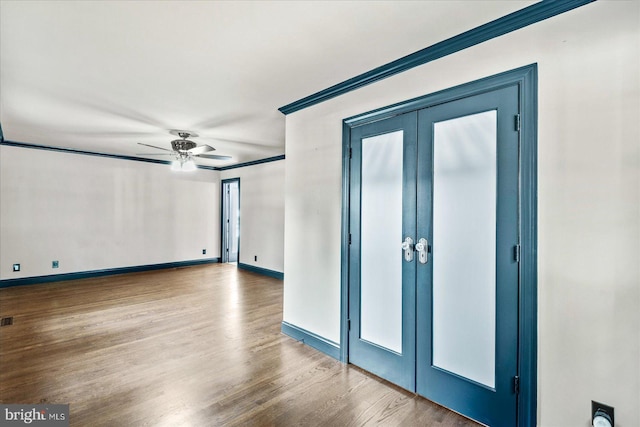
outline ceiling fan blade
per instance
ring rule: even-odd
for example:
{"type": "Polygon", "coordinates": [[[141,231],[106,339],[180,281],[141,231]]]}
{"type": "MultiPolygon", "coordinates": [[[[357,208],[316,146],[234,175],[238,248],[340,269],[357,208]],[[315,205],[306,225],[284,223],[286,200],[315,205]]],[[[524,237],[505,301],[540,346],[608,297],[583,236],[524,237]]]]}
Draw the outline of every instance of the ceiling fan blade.
{"type": "Polygon", "coordinates": [[[196,155],[197,155],[211,151],[215,150],[216,149],[210,146],[205,144],[204,145],[200,145],[191,149],[192,150],[188,150],[191,154],[196,155]]]}
{"type": "Polygon", "coordinates": [[[218,160],[227,160],[233,158],[230,156],[221,155],[205,154],[198,154],[194,156],[196,157],[218,160]]]}
{"type": "Polygon", "coordinates": [[[173,152],[173,150],[170,150],[165,148],[152,145],[141,143],[137,143],[140,145],[146,146],[162,150],[167,151],[173,152]]]}

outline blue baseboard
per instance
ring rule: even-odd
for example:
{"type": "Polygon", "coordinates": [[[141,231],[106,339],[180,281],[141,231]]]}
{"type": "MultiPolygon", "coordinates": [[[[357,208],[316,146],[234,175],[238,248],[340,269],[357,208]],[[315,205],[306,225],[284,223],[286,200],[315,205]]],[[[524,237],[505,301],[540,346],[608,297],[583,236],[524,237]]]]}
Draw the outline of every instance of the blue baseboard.
{"type": "Polygon", "coordinates": [[[284,279],[284,273],[255,266],[238,262],[238,268],[256,273],[282,280],[284,279]]]}
{"type": "Polygon", "coordinates": [[[283,321],[281,327],[281,331],[285,334],[336,359],[340,361],[340,346],[334,342],[326,339],[306,330],[283,321]]]}
{"type": "Polygon", "coordinates": [[[205,264],[219,263],[221,258],[208,258],[208,259],[174,262],[158,264],[136,266],[116,268],[70,273],[21,278],[0,280],[0,288],[34,284],[72,280],[120,274],[155,270],[182,267],[205,264]]]}

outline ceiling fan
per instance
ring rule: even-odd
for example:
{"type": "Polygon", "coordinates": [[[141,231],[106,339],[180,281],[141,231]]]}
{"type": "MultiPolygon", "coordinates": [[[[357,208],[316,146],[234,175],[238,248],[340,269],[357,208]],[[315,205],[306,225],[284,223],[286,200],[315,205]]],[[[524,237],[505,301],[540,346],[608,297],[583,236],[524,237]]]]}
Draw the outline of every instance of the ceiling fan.
{"type": "Polygon", "coordinates": [[[170,130],[171,134],[179,136],[181,138],[171,141],[172,150],[148,144],[138,143],[140,145],[146,146],[165,151],[169,153],[139,153],[139,155],[169,155],[175,158],[171,165],[171,169],[175,171],[192,171],[196,169],[196,165],[193,157],[218,160],[226,160],[231,159],[231,156],[206,154],[216,149],[206,144],[200,145],[186,138],[199,136],[195,132],[180,130],[170,130]]]}

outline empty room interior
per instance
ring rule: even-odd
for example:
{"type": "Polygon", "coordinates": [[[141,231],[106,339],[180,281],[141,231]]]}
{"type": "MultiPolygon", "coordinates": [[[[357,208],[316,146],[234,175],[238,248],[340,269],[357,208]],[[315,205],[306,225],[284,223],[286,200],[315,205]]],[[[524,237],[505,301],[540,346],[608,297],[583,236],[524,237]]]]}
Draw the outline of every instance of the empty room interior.
{"type": "Polygon", "coordinates": [[[637,0],[453,1],[34,1],[0,0],[0,425],[26,425],[28,414],[61,412],[64,426],[347,426],[640,427],[640,4],[637,0]]]}

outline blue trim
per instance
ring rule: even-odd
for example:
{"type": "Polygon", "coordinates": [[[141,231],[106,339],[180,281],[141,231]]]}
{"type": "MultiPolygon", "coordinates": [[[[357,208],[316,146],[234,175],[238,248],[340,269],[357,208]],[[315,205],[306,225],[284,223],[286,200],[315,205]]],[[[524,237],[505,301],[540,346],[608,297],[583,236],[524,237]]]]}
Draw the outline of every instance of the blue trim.
{"type": "Polygon", "coordinates": [[[284,279],[284,273],[255,266],[238,262],[237,266],[241,269],[245,270],[259,274],[282,280],[284,279]]]}
{"type": "Polygon", "coordinates": [[[429,94],[425,96],[418,97],[402,102],[374,110],[355,116],[344,119],[343,122],[349,129],[368,123],[381,120],[399,115],[408,112],[430,107],[479,94],[481,92],[478,88],[486,88],[485,91],[490,91],[515,84],[522,85],[524,80],[528,77],[532,69],[537,69],[537,64],[531,64],[525,66],[470,82],[429,94]]]}
{"type": "MultiPolygon", "coordinates": [[[[0,145],[4,145],[23,148],[36,149],[59,152],[85,155],[109,158],[124,160],[127,160],[166,165],[170,165],[171,161],[152,159],[130,156],[111,154],[66,148],[33,144],[13,141],[3,140],[0,145]]],[[[219,170],[219,168],[208,166],[197,165],[197,168],[209,170],[219,170]]]]}
{"type": "Polygon", "coordinates": [[[520,174],[521,188],[520,209],[521,223],[520,227],[521,237],[520,290],[521,296],[519,322],[519,331],[520,335],[519,350],[520,356],[519,361],[520,393],[518,401],[519,427],[535,427],[537,423],[537,365],[538,309],[537,298],[538,294],[537,259],[537,173],[538,85],[537,66],[533,64],[522,77],[520,85],[521,89],[520,109],[521,119],[520,148],[521,146],[520,174]]]}
{"type": "Polygon", "coordinates": [[[283,160],[285,159],[285,155],[280,155],[258,160],[227,166],[219,167],[216,169],[222,171],[226,170],[238,168],[255,165],[265,163],[276,161],[283,160]]]}
{"type": "Polygon", "coordinates": [[[0,280],[0,288],[53,282],[73,280],[129,273],[157,270],[206,264],[219,263],[220,258],[208,258],[210,259],[195,260],[146,265],[116,268],[70,273],[11,279],[0,280]]]}
{"type": "Polygon", "coordinates": [[[340,361],[340,346],[336,343],[311,332],[283,321],[281,327],[282,333],[311,347],[326,354],[340,361]]]}
{"type": "MultiPolygon", "coordinates": [[[[17,147],[24,148],[45,150],[59,152],[85,155],[135,161],[158,164],[170,165],[171,161],[130,156],[87,151],[58,147],[4,140],[1,125],[0,128],[0,145],[12,146],[17,147]]],[[[276,161],[285,159],[285,155],[280,155],[267,158],[228,166],[220,167],[197,165],[199,169],[220,171],[254,165],[276,161]]]]}
{"type": "Polygon", "coordinates": [[[341,258],[341,294],[340,317],[341,321],[340,330],[340,346],[341,350],[340,359],[343,363],[348,363],[349,345],[349,327],[348,323],[349,317],[349,288],[350,266],[349,259],[350,255],[349,251],[350,247],[350,213],[351,209],[350,205],[351,159],[350,141],[351,139],[351,127],[345,122],[343,122],[342,145],[342,191],[341,258]]]}
{"type": "Polygon", "coordinates": [[[294,102],[279,108],[282,113],[289,114],[325,101],[394,75],[484,42],[585,5],[596,0],[548,0],[537,3],[445,40],[364,73],[294,102]]]}

